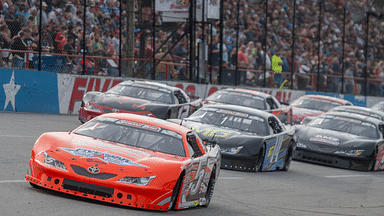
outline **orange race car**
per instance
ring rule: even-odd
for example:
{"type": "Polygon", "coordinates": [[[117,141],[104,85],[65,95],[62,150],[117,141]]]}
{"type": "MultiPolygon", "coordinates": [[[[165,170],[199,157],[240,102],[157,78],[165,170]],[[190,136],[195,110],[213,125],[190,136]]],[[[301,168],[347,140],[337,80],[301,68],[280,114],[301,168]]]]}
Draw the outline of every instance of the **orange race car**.
{"type": "Polygon", "coordinates": [[[130,114],[111,113],[99,116],[70,132],[51,132],[42,134],[33,147],[30,162],[30,169],[26,175],[26,179],[35,188],[44,188],[77,196],[120,205],[154,210],[165,211],[173,209],[182,209],[197,206],[208,206],[211,200],[215,184],[219,174],[221,158],[220,146],[212,144],[205,144],[193,131],[181,125],[154,118],[130,114]]]}

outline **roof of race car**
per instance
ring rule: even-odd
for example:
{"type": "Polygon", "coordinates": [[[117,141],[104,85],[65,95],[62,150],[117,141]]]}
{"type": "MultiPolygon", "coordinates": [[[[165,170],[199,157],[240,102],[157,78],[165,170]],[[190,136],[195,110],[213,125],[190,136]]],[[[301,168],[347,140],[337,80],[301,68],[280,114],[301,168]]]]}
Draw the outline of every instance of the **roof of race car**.
{"type": "Polygon", "coordinates": [[[316,95],[304,95],[296,99],[303,98],[312,98],[321,99],[333,101],[342,103],[343,104],[348,104],[346,103],[350,104],[350,102],[346,100],[340,98],[330,97],[332,96],[316,95]]]}
{"type": "Polygon", "coordinates": [[[108,114],[104,114],[97,117],[109,117],[123,120],[132,121],[149,125],[151,125],[159,127],[173,131],[181,134],[185,134],[191,131],[192,130],[181,125],[167,121],[162,119],[156,118],[140,115],[125,113],[110,113],[108,114]]]}
{"type": "Polygon", "coordinates": [[[266,112],[262,110],[255,109],[247,107],[235,105],[219,104],[214,104],[210,105],[206,105],[200,109],[209,108],[214,108],[225,109],[233,111],[241,112],[252,115],[256,115],[266,119],[271,116],[275,116],[273,114],[266,112]]]}
{"type": "Polygon", "coordinates": [[[145,80],[129,80],[119,83],[119,85],[135,84],[133,83],[138,84],[147,85],[159,87],[168,89],[172,91],[181,90],[180,88],[168,85],[163,83],[147,81],[145,80]]]}
{"type": "Polygon", "coordinates": [[[325,113],[318,117],[321,117],[319,118],[326,116],[334,116],[341,117],[345,118],[354,119],[371,123],[376,125],[380,123],[382,123],[382,121],[375,118],[363,115],[356,114],[352,113],[336,112],[329,112],[325,113]]]}
{"type": "Polygon", "coordinates": [[[360,111],[362,115],[375,114],[380,115],[384,120],[384,112],[377,110],[369,108],[358,106],[339,106],[327,111],[330,112],[339,111],[354,112],[357,114],[359,114],[360,111]],[[364,114],[365,113],[367,114],[364,114]]]}
{"type": "Polygon", "coordinates": [[[236,92],[247,93],[259,96],[264,98],[271,97],[271,95],[269,94],[254,90],[249,89],[233,88],[225,88],[227,89],[222,89],[217,92],[222,91],[227,91],[236,92]]]}

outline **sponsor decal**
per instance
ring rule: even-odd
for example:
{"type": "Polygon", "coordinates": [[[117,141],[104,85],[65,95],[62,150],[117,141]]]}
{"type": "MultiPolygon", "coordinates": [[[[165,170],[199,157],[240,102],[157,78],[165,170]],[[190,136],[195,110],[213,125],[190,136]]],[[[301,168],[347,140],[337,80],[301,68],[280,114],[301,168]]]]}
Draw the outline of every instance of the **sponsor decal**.
{"type": "Polygon", "coordinates": [[[112,112],[114,112],[118,113],[119,111],[119,109],[114,108],[113,110],[112,108],[112,112]]]}
{"type": "Polygon", "coordinates": [[[332,137],[320,135],[317,135],[313,137],[308,140],[312,142],[317,142],[327,144],[338,146],[339,144],[339,139],[332,137]]]}
{"type": "Polygon", "coordinates": [[[123,81],[121,80],[108,79],[100,78],[83,78],[77,77],[75,80],[69,104],[68,110],[69,112],[73,112],[74,111],[74,107],[76,102],[81,102],[84,94],[87,92],[92,91],[96,91],[105,92],[112,87],[123,81]],[[102,86],[101,83],[102,80],[104,80],[104,84],[102,86]]]}
{"type": "Polygon", "coordinates": [[[212,136],[224,138],[228,137],[231,133],[232,132],[220,129],[215,129],[210,126],[196,126],[191,129],[197,133],[205,135],[203,136],[208,136],[212,137],[212,136]]]}
{"type": "Polygon", "coordinates": [[[218,113],[222,113],[231,115],[243,117],[245,118],[249,116],[249,115],[244,113],[236,112],[233,111],[220,109],[221,110],[215,111],[218,113]]]}
{"type": "Polygon", "coordinates": [[[133,166],[142,167],[149,167],[133,162],[132,160],[117,155],[111,154],[107,152],[102,152],[94,150],[81,148],[74,149],[64,148],[59,148],[73,155],[77,156],[81,156],[81,158],[87,158],[85,159],[92,158],[96,158],[103,161],[107,163],[111,163],[119,165],[133,166]]]}
{"type": "Polygon", "coordinates": [[[117,124],[121,124],[129,126],[137,127],[140,128],[154,131],[159,132],[160,132],[161,128],[159,127],[154,126],[150,125],[142,124],[143,123],[133,122],[124,120],[120,120],[115,123],[117,124]]]}
{"type": "Polygon", "coordinates": [[[248,118],[252,119],[253,120],[259,121],[260,122],[264,122],[264,119],[261,118],[257,116],[249,116],[248,118]]]}

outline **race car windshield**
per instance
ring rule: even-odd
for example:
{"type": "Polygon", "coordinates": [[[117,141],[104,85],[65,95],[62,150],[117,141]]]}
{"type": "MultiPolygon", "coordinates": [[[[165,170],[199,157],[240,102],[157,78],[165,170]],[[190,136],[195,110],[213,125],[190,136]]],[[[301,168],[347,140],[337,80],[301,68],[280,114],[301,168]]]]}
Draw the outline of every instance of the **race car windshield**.
{"type": "Polygon", "coordinates": [[[235,112],[227,110],[204,108],[206,109],[201,109],[197,111],[192,115],[188,119],[188,120],[217,126],[226,127],[243,131],[254,133],[263,136],[269,135],[269,131],[267,129],[267,125],[261,117],[248,115],[249,114],[235,112]]]}
{"type": "Polygon", "coordinates": [[[170,90],[159,88],[151,88],[135,86],[125,85],[116,85],[116,86],[107,91],[107,93],[118,95],[131,97],[136,98],[153,101],[163,103],[169,104],[173,104],[172,95],[170,90]]]}
{"type": "Polygon", "coordinates": [[[92,121],[77,129],[74,133],[77,134],[107,141],[119,143],[164,153],[186,157],[185,151],[181,135],[175,132],[158,127],[134,122],[110,118],[99,118],[92,121]]]}
{"type": "Polygon", "coordinates": [[[341,103],[327,100],[316,99],[308,98],[301,98],[290,104],[294,107],[304,108],[318,110],[324,111],[328,111],[331,109],[342,105],[341,103]]]}
{"type": "Polygon", "coordinates": [[[227,104],[238,105],[254,108],[262,110],[266,110],[266,105],[264,98],[250,94],[239,93],[233,92],[228,92],[224,91],[226,92],[216,92],[211,95],[205,99],[207,100],[219,103],[223,103],[227,104]]]}
{"type": "Polygon", "coordinates": [[[327,118],[318,118],[309,123],[308,125],[312,127],[320,128],[325,129],[342,132],[353,134],[355,135],[368,137],[373,138],[379,138],[376,128],[373,124],[366,122],[361,122],[361,121],[348,118],[334,117],[329,118],[325,117],[327,118]]]}

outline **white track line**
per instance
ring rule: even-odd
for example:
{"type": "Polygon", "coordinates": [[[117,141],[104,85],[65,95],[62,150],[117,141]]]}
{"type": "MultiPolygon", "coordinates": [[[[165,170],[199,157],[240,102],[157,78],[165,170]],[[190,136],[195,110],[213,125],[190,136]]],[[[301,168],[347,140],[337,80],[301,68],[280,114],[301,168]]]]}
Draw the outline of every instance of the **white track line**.
{"type": "Polygon", "coordinates": [[[19,137],[32,138],[36,138],[39,136],[29,136],[15,135],[0,135],[0,137],[19,137]]]}
{"type": "Polygon", "coordinates": [[[0,180],[0,183],[14,183],[27,182],[26,180],[0,180]]]}
{"type": "Polygon", "coordinates": [[[373,176],[371,175],[340,175],[336,176],[324,176],[327,178],[342,178],[357,177],[364,177],[373,176]]]}
{"type": "Polygon", "coordinates": [[[240,180],[245,178],[239,177],[219,177],[219,179],[230,180],[240,180]]]}

